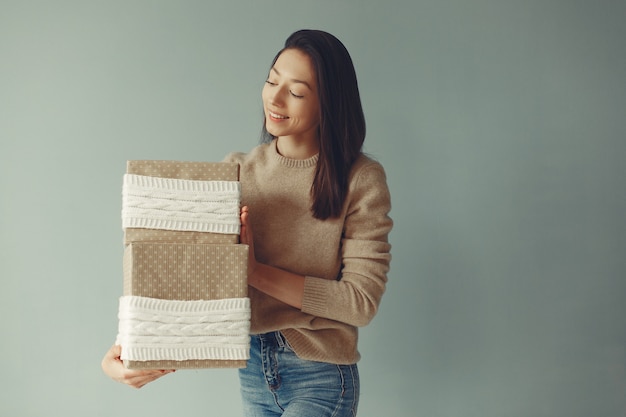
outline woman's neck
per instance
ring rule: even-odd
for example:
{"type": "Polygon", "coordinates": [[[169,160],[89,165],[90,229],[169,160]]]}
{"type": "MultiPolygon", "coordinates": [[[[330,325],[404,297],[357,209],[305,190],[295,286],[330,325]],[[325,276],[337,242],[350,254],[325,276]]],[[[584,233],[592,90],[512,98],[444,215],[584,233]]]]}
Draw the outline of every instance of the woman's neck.
{"type": "Polygon", "coordinates": [[[278,153],[287,158],[300,160],[307,159],[319,153],[319,144],[317,140],[302,141],[291,138],[291,137],[286,136],[277,138],[277,142],[276,144],[278,153]]]}

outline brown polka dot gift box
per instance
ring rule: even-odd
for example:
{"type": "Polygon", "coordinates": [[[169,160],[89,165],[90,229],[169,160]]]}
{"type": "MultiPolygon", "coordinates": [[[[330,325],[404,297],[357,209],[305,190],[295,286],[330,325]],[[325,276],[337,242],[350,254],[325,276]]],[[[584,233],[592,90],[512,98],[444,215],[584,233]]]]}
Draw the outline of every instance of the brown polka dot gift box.
{"type": "Polygon", "coordinates": [[[239,164],[166,161],[129,161],[123,183],[122,202],[122,220],[124,231],[124,290],[119,307],[119,328],[117,341],[122,347],[121,358],[129,369],[165,369],[236,368],[245,367],[249,354],[250,305],[247,296],[247,268],[248,246],[239,244],[240,186],[238,180],[239,164]]]}
{"type": "MultiPolygon", "coordinates": [[[[180,161],[132,160],[127,162],[127,174],[141,176],[198,181],[220,181],[229,182],[238,181],[239,175],[239,165],[235,163],[215,163],[180,161]]],[[[238,233],[207,233],[203,232],[170,230],[166,232],[145,227],[131,227],[124,225],[124,243],[128,244],[132,242],[179,242],[202,243],[238,243],[238,233]]]]}

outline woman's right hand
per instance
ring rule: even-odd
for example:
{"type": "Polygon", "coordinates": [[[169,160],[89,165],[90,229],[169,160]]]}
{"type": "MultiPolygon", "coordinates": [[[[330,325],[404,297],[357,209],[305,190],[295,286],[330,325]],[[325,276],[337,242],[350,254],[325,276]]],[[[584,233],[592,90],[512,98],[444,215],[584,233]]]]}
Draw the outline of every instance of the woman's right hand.
{"type": "Polygon", "coordinates": [[[149,383],[169,373],[175,372],[175,370],[130,370],[125,367],[120,357],[121,355],[121,346],[115,344],[105,355],[101,363],[104,373],[116,381],[126,384],[134,388],[140,388],[149,383]]]}

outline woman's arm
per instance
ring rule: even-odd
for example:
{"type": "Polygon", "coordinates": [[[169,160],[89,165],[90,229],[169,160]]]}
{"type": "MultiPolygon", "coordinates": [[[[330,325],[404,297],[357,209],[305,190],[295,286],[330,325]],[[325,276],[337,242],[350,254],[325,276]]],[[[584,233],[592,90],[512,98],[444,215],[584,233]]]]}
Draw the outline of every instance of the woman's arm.
{"type": "Polygon", "coordinates": [[[330,280],[309,276],[305,277],[302,311],[316,316],[334,320],[360,327],[368,324],[376,315],[382,297],[385,292],[391,257],[388,236],[393,226],[393,222],[389,216],[391,208],[391,199],[383,167],[377,162],[367,161],[356,168],[350,183],[340,251],[342,266],[339,280],[330,280]]]}
{"type": "Polygon", "coordinates": [[[301,309],[304,290],[304,286],[305,276],[297,274],[268,265],[257,262],[254,253],[254,247],[251,228],[249,222],[249,211],[247,206],[244,206],[241,211],[241,243],[249,245],[248,280],[248,284],[262,292],[267,294],[295,308],[301,309]]]}

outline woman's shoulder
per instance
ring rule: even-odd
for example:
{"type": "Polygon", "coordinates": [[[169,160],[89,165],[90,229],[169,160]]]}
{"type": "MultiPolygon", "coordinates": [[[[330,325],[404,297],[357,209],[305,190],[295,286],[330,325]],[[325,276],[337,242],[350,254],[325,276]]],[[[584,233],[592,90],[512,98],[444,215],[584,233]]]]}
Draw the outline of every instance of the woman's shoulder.
{"type": "Polygon", "coordinates": [[[381,163],[372,157],[372,156],[361,153],[352,166],[350,174],[350,183],[362,182],[364,179],[368,182],[373,180],[386,182],[386,174],[384,168],[381,163]]]}
{"type": "MultiPolygon", "coordinates": [[[[385,171],[381,163],[369,156],[362,154],[357,159],[353,165],[351,171],[348,186],[348,198],[349,205],[371,205],[381,207],[384,211],[388,211],[390,206],[390,192],[385,171]]],[[[367,212],[372,212],[368,208],[367,212]]]]}
{"type": "Polygon", "coordinates": [[[223,160],[223,162],[234,162],[238,163],[242,165],[251,161],[256,161],[265,154],[266,154],[269,149],[269,143],[263,143],[258,145],[248,152],[247,153],[238,151],[234,151],[227,154],[223,160]]]}

